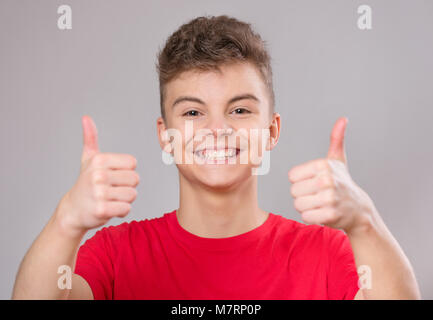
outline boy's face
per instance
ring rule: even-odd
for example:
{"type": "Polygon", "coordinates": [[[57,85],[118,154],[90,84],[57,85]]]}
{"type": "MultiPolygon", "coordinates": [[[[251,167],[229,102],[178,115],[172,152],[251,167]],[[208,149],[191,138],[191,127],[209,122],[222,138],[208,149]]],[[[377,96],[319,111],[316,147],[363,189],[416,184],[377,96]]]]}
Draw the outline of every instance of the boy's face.
{"type": "Polygon", "coordinates": [[[180,173],[192,183],[222,190],[237,186],[251,176],[251,170],[259,165],[258,159],[263,155],[262,149],[271,150],[276,144],[278,139],[280,126],[280,118],[277,113],[271,114],[267,89],[257,69],[250,63],[233,63],[220,66],[221,72],[213,71],[186,71],[166,85],[165,108],[166,122],[160,117],[157,121],[159,139],[162,149],[167,148],[167,141],[163,140],[164,130],[170,129],[169,136],[173,136],[172,131],[180,133],[181,139],[177,138],[172,139],[172,149],[164,149],[172,151],[180,173]],[[266,139],[266,131],[271,136],[266,139]]]}

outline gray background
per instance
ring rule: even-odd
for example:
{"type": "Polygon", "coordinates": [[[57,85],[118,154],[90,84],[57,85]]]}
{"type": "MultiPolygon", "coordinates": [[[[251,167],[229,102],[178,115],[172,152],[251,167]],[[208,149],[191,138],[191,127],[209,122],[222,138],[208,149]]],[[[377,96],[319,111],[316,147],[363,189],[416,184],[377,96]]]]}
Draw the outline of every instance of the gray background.
{"type": "MultiPolygon", "coordinates": [[[[100,151],[129,153],[137,157],[141,181],[138,187],[138,196],[126,221],[157,217],[178,207],[178,180],[176,167],[163,164],[156,134],[156,119],[159,115],[159,93],[155,66],[157,50],[180,25],[197,16],[227,14],[251,23],[268,43],[273,62],[276,102],[276,110],[283,116],[280,142],[272,153],[270,174],[259,178],[259,202],[264,209],[301,222],[300,215],[293,207],[287,173],[292,166],[326,155],[331,127],[339,116],[347,116],[346,147],[351,176],[373,199],[387,225],[413,264],[424,300],[433,298],[433,259],[432,255],[433,191],[432,105],[433,99],[433,1],[346,1],[119,1],[0,1],[0,141],[2,153],[0,161],[0,211],[2,216],[0,228],[0,298],[9,300],[18,266],[26,251],[52,214],[60,198],[74,184],[79,171],[82,142],[81,115],[90,114],[98,127],[100,151]],[[357,6],[368,3],[373,9],[373,30],[363,32],[357,28],[357,6]],[[68,3],[72,8],[72,30],[62,31],[57,28],[57,6],[68,3]]],[[[125,220],[114,219],[109,224],[116,225],[125,220]]]]}

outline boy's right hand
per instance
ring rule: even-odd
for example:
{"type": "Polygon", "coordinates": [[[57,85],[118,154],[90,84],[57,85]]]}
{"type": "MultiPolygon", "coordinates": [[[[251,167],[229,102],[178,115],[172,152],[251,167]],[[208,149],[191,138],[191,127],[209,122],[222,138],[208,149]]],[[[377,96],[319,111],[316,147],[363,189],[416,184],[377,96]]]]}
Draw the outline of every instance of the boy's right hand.
{"type": "Polygon", "coordinates": [[[139,177],[135,170],[137,162],[136,158],[129,154],[109,153],[103,153],[99,152],[96,126],[90,116],[83,116],[82,121],[84,146],[81,159],[81,167],[79,176],[75,184],[65,195],[62,199],[57,218],[63,231],[71,235],[83,235],[87,230],[101,226],[113,217],[125,217],[130,211],[132,202],[136,199],[137,193],[135,188],[139,182],[139,177]]]}

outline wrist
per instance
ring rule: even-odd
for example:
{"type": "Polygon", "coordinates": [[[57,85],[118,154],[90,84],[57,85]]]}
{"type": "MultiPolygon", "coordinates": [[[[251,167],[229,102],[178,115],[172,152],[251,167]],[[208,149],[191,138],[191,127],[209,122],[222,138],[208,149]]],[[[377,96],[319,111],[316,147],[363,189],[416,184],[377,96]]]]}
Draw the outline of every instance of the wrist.
{"type": "Polygon", "coordinates": [[[353,225],[348,228],[344,230],[349,237],[349,238],[362,237],[368,236],[377,231],[381,225],[381,219],[377,210],[374,208],[366,212],[362,213],[357,217],[356,221],[353,225]]]}
{"type": "Polygon", "coordinates": [[[71,239],[81,239],[85,234],[88,231],[86,230],[75,227],[72,221],[71,216],[72,207],[69,204],[69,195],[70,194],[66,193],[59,203],[57,207],[52,220],[54,227],[62,237],[66,237],[71,239]]]}
{"type": "Polygon", "coordinates": [[[359,204],[357,211],[351,224],[346,228],[344,228],[345,233],[350,237],[362,237],[369,236],[376,232],[378,232],[384,228],[387,229],[381,218],[378,211],[375,206],[374,202],[372,200],[365,191],[357,187],[359,200],[359,204]]]}

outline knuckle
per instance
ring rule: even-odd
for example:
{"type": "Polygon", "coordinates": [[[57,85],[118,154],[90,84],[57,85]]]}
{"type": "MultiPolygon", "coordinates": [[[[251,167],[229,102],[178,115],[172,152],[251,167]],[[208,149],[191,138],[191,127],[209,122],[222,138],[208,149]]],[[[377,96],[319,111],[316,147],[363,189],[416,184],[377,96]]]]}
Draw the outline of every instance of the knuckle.
{"type": "Polygon", "coordinates": [[[292,185],[290,188],[290,192],[292,197],[296,198],[296,189],[295,185],[292,185]]]}
{"type": "Polygon", "coordinates": [[[326,165],[324,159],[317,159],[315,162],[315,166],[317,171],[321,171],[325,169],[326,167],[326,165]]]}
{"type": "Polygon", "coordinates": [[[294,206],[297,211],[301,211],[301,200],[298,198],[294,200],[294,206]]]}
{"type": "Polygon", "coordinates": [[[327,192],[325,196],[325,203],[330,206],[334,206],[335,205],[337,201],[336,194],[333,190],[331,190],[327,192]]]}
{"type": "Polygon", "coordinates": [[[101,184],[106,182],[107,178],[107,173],[103,170],[94,170],[92,174],[92,182],[95,184],[101,184]]]}
{"type": "Polygon", "coordinates": [[[103,201],[98,201],[96,205],[96,209],[95,214],[98,218],[104,218],[106,216],[107,212],[107,207],[105,202],[103,201]]]}
{"type": "Polygon", "coordinates": [[[134,156],[130,155],[130,161],[132,168],[136,168],[137,164],[137,160],[134,156]]]}
{"type": "Polygon", "coordinates": [[[316,169],[319,171],[330,172],[331,170],[331,168],[328,159],[324,158],[320,159],[318,159],[316,163],[316,169]]]}
{"type": "Polygon", "coordinates": [[[125,209],[127,213],[128,212],[130,211],[132,207],[130,203],[126,203],[125,205],[125,209]]]}
{"type": "Polygon", "coordinates": [[[92,159],[92,165],[96,167],[102,167],[105,165],[106,159],[105,159],[106,157],[101,153],[97,153],[92,159]]]}
{"type": "Polygon", "coordinates": [[[137,186],[138,185],[140,181],[140,177],[138,173],[135,173],[135,186],[137,186]]]}
{"type": "Polygon", "coordinates": [[[323,188],[323,189],[327,188],[331,188],[334,186],[334,182],[331,176],[327,175],[321,175],[318,179],[318,184],[319,188],[323,188]]]}
{"type": "Polygon", "coordinates": [[[131,193],[130,200],[131,202],[135,200],[137,196],[137,190],[133,188],[131,188],[131,193]]]}
{"type": "Polygon", "coordinates": [[[303,167],[302,163],[301,165],[297,165],[293,167],[289,170],[288,175],[289,180],[291,183],[295,183],[297,180],[297,175],[299,174],[303,167]]]}
{"type": "Polygon", "coordinates": [[[293,171],[295,170],[291,169],[288,173],[288,177],[289,181],[293,183],[294,181],[293,171]]]}
{"type": "Polygon", "coordinates": [[[93,190],[94,198],[97,200],[104,200],[106,198],[107,194],[107,189],[101,186],[95,186],[93,190]]]}
{"type": "Polygon", "coordinates": [[[129,213],[131,209],[131,205],[128,203],[124,203],[123,209],[119,214],[118,216],[120,217],[124,217],[129,213]]]}

